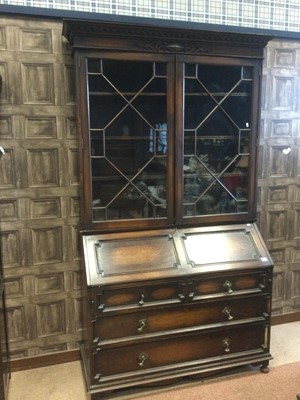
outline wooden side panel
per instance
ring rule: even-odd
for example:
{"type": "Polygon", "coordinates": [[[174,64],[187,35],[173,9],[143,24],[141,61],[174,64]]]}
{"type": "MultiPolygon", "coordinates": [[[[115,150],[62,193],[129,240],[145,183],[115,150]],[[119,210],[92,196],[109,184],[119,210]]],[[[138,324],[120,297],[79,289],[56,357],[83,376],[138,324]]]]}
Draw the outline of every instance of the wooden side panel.
{"type": "Polygon", "coordinates": [[[81,336],[82,326],[81,302],[82,298],[79,269],[80,255],[78,243],[79,197],[78,193],[77,138],[75,123],[74,76],[73,60],[61,32],[61,23],[50,20],[1,17],[0,22],[0,46],[1,50],[0,69],[2,84],[0,99],[0,144],[7,152],[0,160],[0,214],[3,258],[7,299],[10,348],[13,358],[30,357],[47,353],[75,349],[81,336]]]}
{"type": "Polygon", "coordinates": [[[263,73],[263,86],[261,132],[259,147],[259,191],[258,206],[260,229],[275,263],[273,287],[273,314],[281,314],[300,311],[300,303],[299,279],[300,273],[299,242],[300,234],[300,183],[299,179],[300,171],[300,104],[299,100],[300,78],[300,42],[272,40],[266,49],[263,73]]]}

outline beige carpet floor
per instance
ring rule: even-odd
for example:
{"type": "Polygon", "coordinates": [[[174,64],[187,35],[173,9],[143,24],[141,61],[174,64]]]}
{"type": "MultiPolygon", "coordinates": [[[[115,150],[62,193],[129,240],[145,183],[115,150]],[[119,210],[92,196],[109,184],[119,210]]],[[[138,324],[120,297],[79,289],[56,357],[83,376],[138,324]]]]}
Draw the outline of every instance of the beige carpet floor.
{"type": "MultiPolygon", "coordinates": [[[[178,385],[165,386],[148,390],[129,391],[113,395],[110,399],[127,400],[231,400],[296,400],[296,396],[300,391],[300,322],[272,327],[271,346],[271,352],[274,358],[270,363],[271,371],[267,374],[263,374],[258,370],[239,372],[229,376],[223,376],[201,381],[194,381],[178,385]],[[266,394],[265,387],[269,388],[266,394]]],[[[10,385],[9,400],[88,400],[89,398],[86,393],[80,362],[74,362],[12,373],[10,385]]]]}

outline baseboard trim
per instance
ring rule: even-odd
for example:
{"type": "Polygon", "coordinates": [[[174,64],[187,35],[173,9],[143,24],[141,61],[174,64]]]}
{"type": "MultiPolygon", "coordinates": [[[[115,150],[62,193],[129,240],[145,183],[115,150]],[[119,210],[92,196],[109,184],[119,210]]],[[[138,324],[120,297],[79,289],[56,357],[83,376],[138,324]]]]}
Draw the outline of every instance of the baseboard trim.
{"type": "Polygon", "coordinates": [[[80,350],[72,350],[70,351],[66,351],[58,353],[54,353],[40,356],[23,358],[21,359],[11,360],[10,364],[11,368],[11,372],[36,368],[44,367],[59,364],[71,362],[80,360],[80,350]]]}
{"type": "Polygon", "coordinates": [[[271,318],[271,324],[272,326],[276,325],[283,324],[300,321],[300,312],[292,312],[294,313],[281,314],[277,315],[273,315],[271,318]]]}

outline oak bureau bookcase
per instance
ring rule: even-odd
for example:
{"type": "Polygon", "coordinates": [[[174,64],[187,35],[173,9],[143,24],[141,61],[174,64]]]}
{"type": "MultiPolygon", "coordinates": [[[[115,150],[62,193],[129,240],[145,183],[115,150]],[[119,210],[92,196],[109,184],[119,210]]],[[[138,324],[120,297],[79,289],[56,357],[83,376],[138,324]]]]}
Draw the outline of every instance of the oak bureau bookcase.
{"type": "Polygon", "coordinates": [[[263,372],[267,372],[270,358],[270,322],[272,283],[272,261],[256,225],[256,175],[260,82],[264,47],[270,38],[264,35],[200,30],[197,24],[184,24],[133,18],[125,21],[97,21],[65,20],[63,33],[72,45],[76,70],[78,131],[80,144],[81,216],[81,241],[83,248],[84,309],[85,327],[81,349],[88,390],[93,400],[99,399],[114,390],[165,382],[187,376],[196,376],[248,364],[260,365],[263,372]]]}

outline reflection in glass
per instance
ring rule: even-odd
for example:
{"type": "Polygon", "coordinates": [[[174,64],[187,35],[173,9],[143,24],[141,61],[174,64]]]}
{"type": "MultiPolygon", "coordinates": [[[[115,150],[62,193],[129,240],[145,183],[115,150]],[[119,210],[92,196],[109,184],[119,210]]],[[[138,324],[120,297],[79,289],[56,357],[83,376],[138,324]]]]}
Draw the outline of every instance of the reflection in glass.
{"type": "Polygon", "coordinates": [[[247,212],[248,202],[248,179],[249,157],[248,147],[251,130],[250,122],[251,118],[252,68],[251,67],[186,64],[184,71],[184,139],[183,200],[183,213],[185,217],[193,216],[247,212]]]}
{"type": "Polygon", "coordinates": [[[166,166],[167,162],[168,138],[167,115],[167,64],[163,62],[153,62],[119,61],[99,59],[89,59],[87,64],[88,72],[88,89],[91,163],[92,177],[92,204],[94,221],[106,221],[118,219],[157,218],[165,218],[167,214],[166,192],[167,188],[167,175],[166,166]]]}

